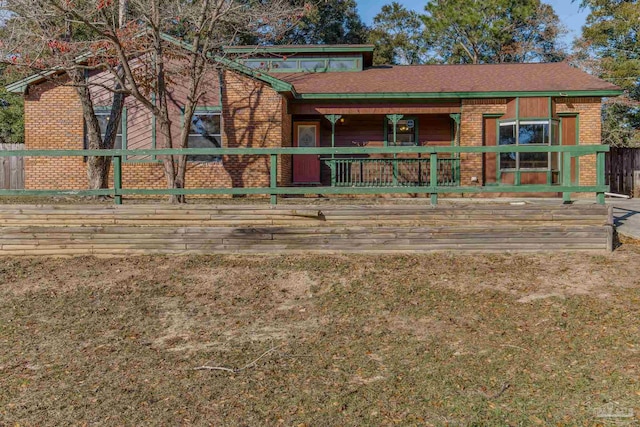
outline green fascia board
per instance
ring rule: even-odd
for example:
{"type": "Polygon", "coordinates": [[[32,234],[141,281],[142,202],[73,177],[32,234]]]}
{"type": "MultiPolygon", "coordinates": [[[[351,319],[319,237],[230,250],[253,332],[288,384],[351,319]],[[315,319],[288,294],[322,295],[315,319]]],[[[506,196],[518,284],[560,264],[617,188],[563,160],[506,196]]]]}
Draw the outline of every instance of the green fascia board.
{"type": "MultiPolygon", "coordinates": [[[[27,88],[31,84],[38,83],[51,77],[57,74],[64,73],[64,69],[60,67],[56,67],[48,70],[43,70],[39,72],[12,83],[5,86],[6,90],[11,93],[24,94],[27,88]]],[[[94,55],[94,53],[85,53],[75,58],[74,61],[78,63],[85,61],[94,55]]]]}
{"type": "Polygon", "coordinates": [[[60,69],[53,69],[51,70],[43,71],[32,75],[7,85],[6,84],[5,88],[9,93],[24,94],[29,84],[37,83],[50,77],[58,73],[62,73],[64,71],[60,69]]]}
{"type": "Polygon", "coordinates": [[[481,98],[501,98],[524,97],[539,97],[548,96],[561,98],[580,97],[599,97],[618,96],[622,94],[623,90],[587,90],[583,91],[546,91],[498,92],[391,92],[369,93],[307,93],[298,95],[299,99],[308,100],[347,99],[413,99],[446,98],[468,99],[481,98]]]}
{"type": "Polygon", "coordinates": [[[165,33],[160,33],[160,38],[165,41],[171,43],[188,51],[192,52],[196,51],[195,50],[192,44],[183,41],[169,35],[165,33]]]}
{"type": "MultiPolygon", "coordinates": [[[[25,91],[30,84],[38,83],[59,73],[63,73],[65,71],[60,66],[49,70],[44,70],[7,85],[5,87],[6,90],[11,93],[15,93],[24,94],[25,91]]],[[[193,51],[193,46],[188,43],[179,40],[165,33],[161,33],[161,39],[190,51],[193,51]]],[[[75,62],[82,62],[94,56],[95,52],[87,52],[75,58],[75,62]]],[[[147,32],[144,29],[133,37],[139,37],[147,32]]]]}
{"type": "Polygon", "coordinates": [[[278,92],[291,92],[294,97],[299,97],[294,88],[291,84],[260,71],[249,68],[242,64],[230,59],[217,56],[213,56],[211,59],[233,70],[257,79],[270,85],[278,92]]]}
{"type": "Polygon", "coordinates": [[[275,45],[271,46],[258,46],[236,47],[223,47],[224,53],[243,54],[255,52],[266,53],[338,53],[361,52],[374,52],[374,45],[346,46],[335,46],[329,45],[307,46],[301,46],[279,47],[275,45]]]}

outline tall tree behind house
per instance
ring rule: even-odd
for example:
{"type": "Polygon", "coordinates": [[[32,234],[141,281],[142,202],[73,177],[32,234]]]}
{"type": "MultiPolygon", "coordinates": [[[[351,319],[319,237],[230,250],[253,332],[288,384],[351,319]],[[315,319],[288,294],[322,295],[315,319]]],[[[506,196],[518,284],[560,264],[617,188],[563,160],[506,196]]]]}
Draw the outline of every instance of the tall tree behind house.
{"type": "Polygon", "coordinates": [[[551,6],[538,0],[431,0],[425,7],[425,14],[422,18],[425,25],[424,38],[430,48],[429,55],[435,62],[476,64],[485,63],[524,62],[549,62],[562,60],[565,56],[562,48],[559,44],[559,35],[563,34],[564,30],[556,14],[551,6]]]}
{"type": "Polygon", "coordinates": [[[640,146],[640,2],[636,0],[583,0],[580,5],[591,9],[583,29],[582,36],[575,44],[575,63],[600,77],[617,85],[626,90],[623,96],[607,100],[603,112],[603,142],[616,146],[640,146]]]}
{"type": "Polygon", "coordinates": [[[419,64],[425,60],[426,48],[423,36],[423,26],[420,16],[417,12],[409,10],[396,1],[384,6],[381,10],[373,19],[373,25],[369,34],[368,41],[376,46],[374,53],[374,65],[391,64],[402,64],[406,65],[419,64]]]}
{"type": "Polygon", "coordinates": [[[308,4],[314,5],[294,28],[286,33],[277,43],[283,44],[359,44],[367,42],[368,29],[358,14],[356,0],[315,0],[309,4],[309,0],[291,0],[291,4],[298,7],[308,4]]]}

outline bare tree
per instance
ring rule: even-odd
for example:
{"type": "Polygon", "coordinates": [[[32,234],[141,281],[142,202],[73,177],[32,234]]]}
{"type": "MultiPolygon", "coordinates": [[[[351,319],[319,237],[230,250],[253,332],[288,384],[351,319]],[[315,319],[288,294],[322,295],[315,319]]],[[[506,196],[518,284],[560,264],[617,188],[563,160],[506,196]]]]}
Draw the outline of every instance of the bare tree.
{"type": "MultiPolygon", "coordinates": [[[[108,0],[84,3],[72,3],[65,0],[7,0],[8,7],[13,12],[10,50],[5,43],[5,54],[17,65],[45,71],[55,69],[69,77],[67,84],[75,86],[82,102],[89,148],[112,148],[124,97],[132,97],[156,118],[159,148],[188,148],[189,126],[205,89],[203,79],[208,72],[220,73],[222,65],[210,58],[223,54],[223,46],[232,45],[250,35],[257,36],[264,41],[274,40],[291,28],[304,14],[308,7],[293,7],[288,0],[203,0],[195,1],[173,0],[128,0],[126,5],[108,0]],[[110,124],[103,139],[94,109],[91,87],[98,87],[114,94],[110,124]],[[170,106],[177,81],[186,88],[183,109],[184,125],[178,134],[172,133],[170,106]],[[85,74],[97,71],[108,72],[112,82],[87,79],[85,74]]],[[[186,156],[161,156],[167,188],[185,188],[186,156]]],[[[100,163],[88,168],[102,178],[105,185],[109,168],[100,163]]],[[[170,196],[171,202],[184,202],[184,196],[170,196]]],[[[90,185],[96,186],[89,171],[90,185]]]]}

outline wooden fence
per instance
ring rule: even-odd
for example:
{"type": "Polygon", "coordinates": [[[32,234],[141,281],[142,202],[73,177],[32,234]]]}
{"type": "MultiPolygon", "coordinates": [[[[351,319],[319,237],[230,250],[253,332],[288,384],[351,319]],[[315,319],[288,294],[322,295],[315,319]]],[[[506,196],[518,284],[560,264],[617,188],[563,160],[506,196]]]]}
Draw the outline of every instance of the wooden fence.
{"type": "Polygon", "coordinates": [[[640,148],[621,148],[611,147],[610,151],[607,153],[605,161],[605,175],[606,183],[610,185],[610,191],[616,193],[630,195],[634,195],[634,190],[640,191],[634,188],[634,171],[640,171],[640,148]]]}
{"type": "MultiPolygon", "coordinates": [[[[0,189],[11,190],[24,189],[24,156],[9,156],[7,157],[0,157],[0,189]]],[[[0,151],[24,150],[24,144],[6,144],[0,143],[0,151]]]]}

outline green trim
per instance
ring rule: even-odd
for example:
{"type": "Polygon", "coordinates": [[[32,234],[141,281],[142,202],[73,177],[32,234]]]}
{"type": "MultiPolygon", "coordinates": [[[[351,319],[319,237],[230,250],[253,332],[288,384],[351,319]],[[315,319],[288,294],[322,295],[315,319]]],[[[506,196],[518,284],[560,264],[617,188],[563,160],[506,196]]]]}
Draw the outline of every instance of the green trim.
{"type": "Polygon", "coordinates": [[[591,155],[600,152],[610,152],[610,145],[596,144],[573,146],[524,145],[516,146],[463,146],[459,147],[439,146],[404,146],[382,147],[318,147],[308,148],[290,147],[268,148],[197,148],[175,149],[95,150],[84,149],[72,150],[9,150],[0,151],[0,157],[21,156],[63,157],[76,156],[113,156],[136,155],[182,155],[199,154],[222,155],[263,155],[276,154],[280,155],[301,154],[327,155],[332,154],[397,154],[420,153],[424,154],[437,153],[469,153],[552,152],[568,152],[575,156],[591,155]]]}
{"type": "Polygon", "coordinates": [[[272,86],[272,88],[278,92],[290,92],[295,97],[299,96],[291,84],[260,71],[252,69],[244,65],[232,60],[218,56],[208,56],[213,60],[231,69],[252,77],[263,82],[267,83],[272,86]]]}
{"type": "MultiPolygon", "coordinates": [[[[555,193],[559,192],[580,193],[603,193],[609,191],[609,185],[579,186],[545,185],[491,185],[493,186],[453,187],[440,186],[434,187],[429,186],[413,187],[284,187],[273,188],[267,187],[225,188],[211,188],[187,189],[183,188],[163,189],[121,189],[118,195],[175,195],[179,194],[190,195],[226,195],[273,194],[277,195],[296,194],[413,194],[450,194],[472,193],[476,194],[487,193],[508,193],[512,192],[523,193],[555,193]]],[[[116,195],[114,189],[105,189],[101,190],[0,190],[0,196],[71,195],[116,195]]]]}
{"type": "Polygon", "coordinates": [[[123,106],[122,108],[121,119],[121,145],[123,149],[126,149],[127,144],[128,128],[128,120],[127,107],[123,106]]]}
{"type": "Polygon", "coordinates": [[[223,51],[226,53],[240,54],[255,53],[336,53],[363,52],[374,52],[375,45],[340,46],[333,45],[318,45],[314,46],[304,45],[300,46],[259,46],[223,47],[223,51]]]}
{"type": "MultiPolygon", "coordinates": [[[[554,127],[552,122],[553,120],[553,104],[552,97],[548,97],[548,113],[549,131],[550,145],[553,145],[554,136],[553,133],[554,127]]],[[[552,172],[553,168],[552,157],[551,153],[548,153],[548,161],[549,167],[547,173],[547,184],[550,185],[552,184],[552,172]]],[[[559,122],[557,129],[559,132],[559,122]]]]}
{"type": "MultiPolygon", "coordinates": [[[[155,149],[157,148],[157,119],[155,114],[152,114],[152,124],[151,122],[152,129],[151,140],[152,148],[155,149]]],[[[152,93],[152,101],[155,107],[156,103],[156,100],[155,93],[152,93]]],[[[158,161],[157,156],[153,155],[152,158],[153,161],[158,161]]]]}
{"type": "Polygon", "coordinates": [[[191,44],[178,39],[165,33],[160,33],[160,38],[163,40],[183,48],[188,51],[193,52],[195,51],[194,46],[191,44]]]}
{"type": "MultiPolygon", "coordinates": [[[[580,115],[576,113],[576,131],[575,135],[576,141],[576,146],[580,146],[580,115]]],[[[579,156],[576,160],[576,184],[579,185],[580,181],[580,160],[579,156]]]]}
{"type": "Polygon", "coordinates": [[[361,93],[311,93],[299,94],[297,97],[304,100],[309,99],[408,99],[449,98],[462,98],[467,99],[490,98],[531,97],[541,97],[545,96],[560,97],[597,97],[618,96],[622,94],[623,90],[586,90],[584,91],[541,91],[537,92],[531,91],[507,92],[399,92],[361,93]]]}

